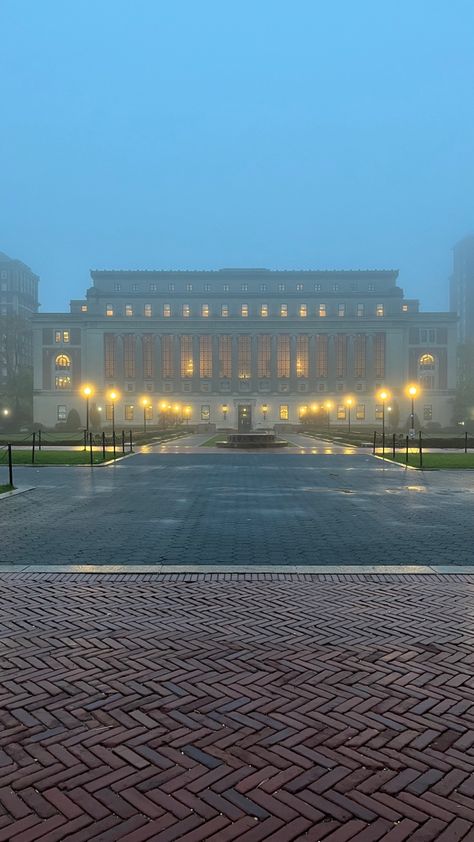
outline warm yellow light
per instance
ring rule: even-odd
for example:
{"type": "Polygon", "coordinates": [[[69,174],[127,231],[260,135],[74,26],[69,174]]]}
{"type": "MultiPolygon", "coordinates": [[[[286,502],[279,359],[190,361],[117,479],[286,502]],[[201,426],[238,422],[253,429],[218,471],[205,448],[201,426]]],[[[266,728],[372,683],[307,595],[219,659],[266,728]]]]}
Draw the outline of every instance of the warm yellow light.
{"type": "Polygon", "coordinates": [[[141,399],[143,400],[141,401],[143,406],[146,407],[149,405],[149,401],[148,398],[145,397],[141,399]]]}
{"type": "Polygon", "coordinates": [[[353,404],[353,399],[349,397],[349,398],[346,399],[346,405],[350,408],[353,404]]]}
{"type": "Polygon", "coordinates": [[[160,409],[165,410],[168,408],[168,405],[166,401],[162,401],[160,404],[160,409]]]}
{"type": "Polygon", "coordinates": [[[268,408],[267,404],[263,404],[262,407],[262,412],[267,412],[268,408]]]}
{"type": "Polygon", "coordinates": [[[108,396],[110,400],[114,401],[118,399],[119,395],[115,390],[113,390],[109,392],[108,396]]]}
{"type": "Polygon", "coordinates": [[[332,402],[330,401],[326,401],[324,405],[327,410],[330,410],[332,407],[332,402]]]}
{"type": "Polygon", "coordinates": [[[82,391],[83,396],[87,398],[91,396],[93,393],[93,389],[90,385],[87,385],[83,386],[81,391],[82,391]]]}
{"type": "Polygon", "coordinates": [[[228,406],[227,404],[223,404],[221,408],[223,413],[228,411],[228,406]]]}
{"type": "Polygon", "coordinates": [[[186,415],[190,415],[191,413],[191,406],[188,405],[184,407],[184,411],[186,415]]]}
{"type": "Polygon", "coordinates": [[[311,411],[313,412],[317,412],[319,408],[317,404],[316,405],[315,403],[311,405],[311,411]]]}
{"type": "Polygon", "coordinates": [[[408,388],[408,393],[411,397],[415,397],[417,394],[418,390],[416,386],[414,385],[413,385],[408,388]]]}
{"type": "Polygon", "coordinates": [[[173,408],[174,412],[176,412],[176,413],[180,411],[180,406],[179,404],[175,404],[173,408]]]}
{"type": "Polygon", "coordinates": [[[387,400],[390,396],[390,394],[388,391],[384,390],[383,390],[378,393],[378,398],[383,401],[387,400]]]}
{"type": "Polygon", "coordinates": [[[8,416],[10,414],[10,410],[8,408],[4,408],[3,410],[3,414],[4,416],[8,416]]]}
{"type": "Polygon", "coordinates": [[[304,415],[306,413],[307,409],[307,407],[306,406],[302,406],[301,408],[300,406],[300,415],[304,415]]]}

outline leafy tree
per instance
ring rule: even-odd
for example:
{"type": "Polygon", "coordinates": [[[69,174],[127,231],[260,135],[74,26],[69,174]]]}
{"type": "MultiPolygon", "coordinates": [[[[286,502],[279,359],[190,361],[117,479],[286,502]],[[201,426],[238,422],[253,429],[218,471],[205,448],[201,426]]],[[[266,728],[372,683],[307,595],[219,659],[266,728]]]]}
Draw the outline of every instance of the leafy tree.
{"type": "Polygon", "coordinates": [[[71,432],[76,431],[82,427],[81,422],[79,414],[76,409],[71,409],[68,414],[66,422],[66,429],[71,432]]]}

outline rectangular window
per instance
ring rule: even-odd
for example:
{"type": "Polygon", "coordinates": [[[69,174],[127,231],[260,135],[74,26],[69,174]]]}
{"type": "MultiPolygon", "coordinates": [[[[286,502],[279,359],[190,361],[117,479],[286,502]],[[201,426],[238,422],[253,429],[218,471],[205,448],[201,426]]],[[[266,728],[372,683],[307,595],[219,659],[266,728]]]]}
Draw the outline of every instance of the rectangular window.
{"type": "Polygon", "coordinates": [[[357,404],[356,407],[356,419],[359,420],[365,420],[365,405],[363,404],[357,404]]]}
{"type": "Polygon", "coordinates": [[[264,318],[268,317],[269,307],[268,309],[268,304],[261,304],[260,309],[260,315],[263,319],[264,318]]]}
{"type": "Polygon", "coordinates": [[[251,336],[238,336],[238,376],[240,380],[248,380],[251,376],[251,336]]]}
{"type": "Polygon", "coordinates": [[[431,421],[433,416],[432,407],[432,405],[424,405],[423,412],[423,419],[426,421],[431,421]]]}
{"type": "Polygon", "coordinates": [[[209,283],[205,283],[204,286],[204,290],[205,292],[209,292],[211,291],[211,287],[209,283]]]}
{"type": "Polygon", "coordinates": [[[247,283],[243,283],[242,285],[241,283],[241,291],[243,292],[247,292],[248,290],[248,285],[247,283]]]}
{"type": "Polygon", "coordinates": [[[287,404],[280,404],[279,409],[279,420],[285,421],[289,420],[289,405],[287,404]]]}
{"type": "Polygon", "coordinates": [[[376,404],[375,407],[375,419],[378,420],[382,420],[384,414],[383,409],[383,405],[381,404],[376,404]]]}
{"type": "Polygon", "coordinates": [[[64,330],[63,333],[63,343],[68,344],[70,343],[70,334],[69,330],[64,330]]]}
{"type": "Polygon", "coordinates": [[[231,378],[232,374],[232,343],[231,336],[219,336],[219,378],[231,378]]]}
{"type": "Polygon", "coordinates": [[[210,420],[210,405],[201,405],[201,421],[205,422],[209,422],[210,420]]]}
{"type": "Polygon", "coordinates": [[[138,290],[138,285],[139,284],[136,283],[132,284],[132,290],[133,292],[137,292],[138,290]]]}
{"type": "Polygon", "coordinates": [[[209,316],[209,305],[207,304],[201,304],[201,317],[206,318],[210,317],[209,316]]]}
{"type": "Polygon", "coordinates": [[[302,292],[304,289],[304,284],[302,283],[297,283],[296,286],[296,291],[298,292],[302,292]]]}
{"type": "Polygon", "coordinates": [[[133,421],[134,419],[134,405],[128,404],[126,404],[124,408],[124,420],[129,421],[133,421]]]}
{"type": "Polygon", "coordinates": [[[221,317],[226,318],[228,318],[229,314],[229,306],[226,304],[222,304],[221,307],[221,317]]]}
{"type": "Polygon", "coordinates": [[[230,290],[230,285],[226,283],[226,284],[223,285],[223,291],[225,292],[229,292],[230,290]]]}
{"type": "Polygon", "coordinates": [[[113,286],[115,292],[116,291],[120,291],[121,287],[120,283],[119,282],[115,282],[113,286]]]}
{"type": "Polygon", "coordinates": [[[112,421],[114,414],[114,408],[113,404],[106,404],[106,421],[112,421]]]}
{"type": "Polygon", "coordinates": [[[316,292],[320,292],[321,290],[321,284],[319,283],[315,283],[314,286],[314,291],[316,292]]]}
{"type": "Polygon", "coordinates": [[[69,390],[72,386],[71,381],[71,377],[68,375],[56,375],[55,380],[55,388],[59,390],[69,390]]]}
{"type": "Polygon", "coordinates": [[[366,377],[366,336],[363,334],[359,334],[355,336],[354,345],[354,377],[366,377]]]}
{"type": "Polygon", "coordinates": [[[55,333],[55,343],[61,343],[62,341],[62,331],[56,330],[55,333]]]}
{"type": "Polygon", "coordinates": [[[136,342],[135,335],[131,334],[126,334],[123,339],[124,357],[124,374],[125,378],[135,379],[135,354],[136,342]]]}
{"type": "Polygon", "coordinates": [[[163,304],[163,316],[164,318],[168,318],[171,317],[171,305],[169,304],[163,304]]]}
{"type": "Polygon", "coordinates": [[[249,313],[249,308],[248,304],[242,304],[241,307],[241,317],[246,318],[248,317],[249,313]]]}
{"type": "Polygon", "coordinates": [[[87,304],[83,304],[82,306],[81,304],[81,312],[87,312],[88,310],[88,306],[87,304]]]}
{"type": "Polygon", "coordinates": [[[150,303],[146,303],[145,305],[144,303],[144,316],[148,318],[152,317],[152,306],[150,303]]]}
{"type": "Polygon", "coordinates": [[[58,405],[57,408],[57,421],[66,421],[67,419],[67,409],[66,405],[58,405]]]}
{"type": "Polygon", "coordinates": [[[307,304],[301,304],[299,307],[299,314],[300,318],[306,318],[307,316],[307,304]]]}
{"type": "Polygon", "coordinates": [[[106,333],[104,335],[104,359],[105,377],[109,379],[115,377],[116,353],[116,346],[115,335],[106,333]]]}
{"type": "Polygon", "coordinates": [[[338,317],[343,318],[341,317],[345,317],[345,304],[343,303],[339,303],[338,306],[338,317]]]}
{"type": "Polygon", "coordinates": [[[286,304],[281,304],[280,307],[280,317],[285,318],[288,316],[288,305],[286,304]]]}
{"type": "Polygon", "coordinates": [[[168,291],[170,292],[174,292],[175,290],[175,284],[173,283],[169,283],[168,286],[168,291]]]}
{"type": "Polygon", "coordinates": [[[200,378],[208,379],[212,377],[212,336],[200,336],[199,339],[200,361],[200,378]]]}
{"type": "Polygon", "coordinates": [[[281,335],[277,337],[277,378],[290,378],[290,337],[287,335],[281,335]]]}
{"type": "Polygon", "coordinates": [[[180,368],[181,378],[188,378],[192,377],[194,372],[193,357],[193,341],[192,336],[180,336],[180,368]]]}
{"type": "Polygon", "coordinates": [[[327,313],[327,311],[326,304],[320,304],[319,307],[319,317],[323,318],[326,317],[327,313]]]}
{"type": "Polygon", "coordinates": [[[334,283],[332,287],[332,291],[334,292],[338,292],[339,290],[339,285],[336,283],[334,283]]]}
{"type": "Polygon", "coordinates": [[[316,335],[316,377],[324,377],[324,378],[328,376],[328,339],[327,335],[316,335]]]}
{"type": "Polygon", "coordinates": [[[267,292],[267,285],[266,283],[262,283],[261,285],[260,283],[260,292],[263,293],[267,292]]]}
{"type": "Polygon", "coordinates": [[[157,284],[155,283],[150,283],[149,290],[150,288],[150,292],[156,292],[157,290],[157,284]]]}
{"type": "Polygon", "coordinates": [[[374,349],[375,365],[375,376],[378,378],[385,378],[385,333],[377,333],[375,336],[375,345],[374,349]]]}
{"type": "Polygon", "coordinates": [[[257,345],[258,349],[257,358],[257,374],[259,378],[270,378],[271,374],[271,335],[259,335],[257,345]]]}
{"type": "Polygon", "coordinates": [[[427,343],[435,343],[436,339],[436,334],[434,329],[420,329],[420,342],[424,344],[427,343]]]}
{"type": "Polygon", "coordinates": [[[376,307],[376,316],[379,317],[383,317],[384,315],[384,305],[382,304],[377,304],[376,307]]]}
{"type": "Polygon", "coordinates": [[[340,421],[346,420],[346,407],[343,405],[338,405],[337,408],[337,420],[342,420],[340,421]]]}
{"type": "Polygon", "coordinates": [[[186,292],[192,292],[193,287],[192,283],[187,283],[186,286],[186,292]]]}
{"type": "Polygon", "coordinates": [[[286,285],[283,283],[279,283],[278,286],[278,292],[281,293],[286,291],[286,285]]]}
{"type": "Polygon", "coordinates": [[[153,378],[153,361],[154,341],[154,337],[151,335],[143,335],[143,372],[145,378],[153,378]]]}
{"type": "Polygon", "coordinates": [[[296,374],[297,378],[307,378],[309,375],[309,337],[304,335],[302,336],[297,336],[296,341],[296,374]]]}
{"type": "Polygon", "coordinates": [[[145,419],[150,422],[153,418],[153,409],[152,405],[148,405],[144,407],[144,413],[145,419]]]}
{"type": "Polygon", "coordinates": [[[362,303],[357,303],[356,306],[356,316],[359,318],[364,317],[364,304],[362,303]]]}
{"type": "Polygon", "coordinates": [[[128,317],[133,317],[133,306],[130,304],[126,304],[125,307],[125,316],[128,317]]]}
{"type": "Polygon", "coordinates": [[[113,305],[109,303],[110,304],[106,304],[106,308],[105,313],[106,317],[113,317],[114,315],[114,310],[113,305]]]}
{"type": "Polygon", "coordinates": [[[402,304],[402,311],[404,312],[408,312],[408,304],[402,304]]]}
{"type": "Polygon", "coordinates": [[[368,291],[370,292],[374,292],[375,290],[375,284],[371,283],[369,283],[368,286],[368,291]]]}
{"type": "Polygon", "coordinates": [[[174,368],[173,363],[173,336],[167,335],[161,337],[162,355],[162,377],[166,379],[173,377],[174,368]]]}
{"type": "Polygon", "coordinates": [[[182,317],[185,318],[189,318],[190,316],[190,305],[188,304],[183,304],[182,307],[182,317]]]}
{"type": "Polygon", "coordinates": [[[347,338],[345,334],[338,334],[335,338],[336,369],[336,377],[344,377],[346,373],[347,359],[347,344],[346,340],[347,338]]]}

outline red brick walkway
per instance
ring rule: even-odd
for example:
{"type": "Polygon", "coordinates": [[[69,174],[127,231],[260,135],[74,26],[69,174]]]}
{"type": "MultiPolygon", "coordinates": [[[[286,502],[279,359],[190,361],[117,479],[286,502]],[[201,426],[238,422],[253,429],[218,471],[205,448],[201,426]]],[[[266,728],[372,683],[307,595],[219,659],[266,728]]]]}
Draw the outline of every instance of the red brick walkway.
{"type": "Polygon", "coordinates": [[[183,576],[88,576],[14,574],[2,576],[0,726],[0,840],[57,842],[171,840],[226,842],[230,840],[323,840],[328,841],[474,840],[474,577],[466,576],[183,576]]]}

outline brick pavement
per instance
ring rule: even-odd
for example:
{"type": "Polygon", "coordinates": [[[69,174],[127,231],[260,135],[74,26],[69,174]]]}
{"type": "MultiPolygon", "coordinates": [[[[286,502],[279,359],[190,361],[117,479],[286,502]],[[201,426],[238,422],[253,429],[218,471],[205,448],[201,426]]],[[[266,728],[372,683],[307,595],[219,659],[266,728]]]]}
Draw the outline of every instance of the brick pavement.
{"type": "Polygon", "coordinates": [[[453,841],[474,839],[474,579],[470,576],[351,576],[232,575],[126,576],[11,574],[2,575],[0,734],[0,840],[53,842],[171,840],[226,842],[230,840],[324,840],[328,842],[400,842],[405,839],[453,841]]]}

